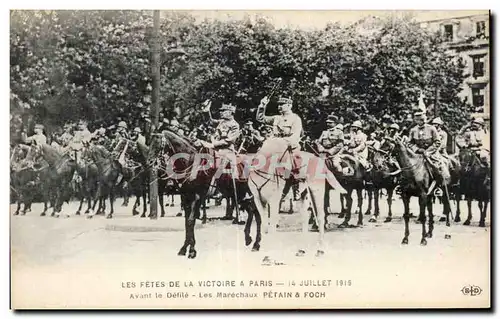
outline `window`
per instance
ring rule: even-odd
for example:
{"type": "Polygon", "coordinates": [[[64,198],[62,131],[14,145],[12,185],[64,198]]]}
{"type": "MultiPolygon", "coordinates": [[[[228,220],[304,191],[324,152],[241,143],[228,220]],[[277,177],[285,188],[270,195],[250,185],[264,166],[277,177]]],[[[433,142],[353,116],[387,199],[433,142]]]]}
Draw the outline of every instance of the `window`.
{"type": "Polygon", "coordinates": [[[449,25],[444,25],[444,35],[446,40],[449,41],[453,41],[453,25],[451,24],[447,24],[449,25]]]}
{"type": "Polygon", "coordinates": [[[484,56],[474,56],[472,57],[473,61],[473,78],[482,77],[485,75],[485,69],[484,56]]]}
{"type": "Polygon", "coordinates": [[[486,25],[485,21],[478,21],[480,22],[476,22],[476,37],[479,38],[485,38],[486,34],[486,25]]]}
{"type": "Polygon", "coordinates": [[[484,113],[484,89],[476,88],[472,88],[472,97],[473,111],[476,113],[484,113]]]}

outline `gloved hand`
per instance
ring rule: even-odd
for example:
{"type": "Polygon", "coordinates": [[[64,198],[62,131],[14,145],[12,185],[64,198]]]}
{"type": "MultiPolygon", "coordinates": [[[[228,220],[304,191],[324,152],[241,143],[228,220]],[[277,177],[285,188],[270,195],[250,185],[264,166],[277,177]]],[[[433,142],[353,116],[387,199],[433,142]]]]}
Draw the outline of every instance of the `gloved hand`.
{"type": "Polygon", "coordinates": [[[269,103],[270,99],[266,96],[262,99],[261,98],[261,103],[260,101],[261,106],[265,106],[269,103]]]}

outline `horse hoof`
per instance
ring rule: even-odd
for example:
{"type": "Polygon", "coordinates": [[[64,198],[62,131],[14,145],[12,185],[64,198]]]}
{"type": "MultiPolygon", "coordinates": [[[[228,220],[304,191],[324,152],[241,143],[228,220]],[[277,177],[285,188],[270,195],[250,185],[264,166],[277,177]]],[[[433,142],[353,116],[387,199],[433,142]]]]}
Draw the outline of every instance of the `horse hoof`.
{"type": "Polygon", "coordinates": [[[260,250],[260,245],[258,244],[254,244],[254,246],[253,246],[251,251],[254,252],[256,252],[260,250]]]}
{"type": "Polygon", "coordinates": [[[346,223],[341,223],[343,224],[338,225],[338,228],[347,228],[350,226],[346,223]]]}
{"type": "Polygon", "coordinates": [[[93,215],[89,215],[88,217],[87,215],[87,219],[92,219],[93,217],[93,215]]]}
{"type": "Polygon", "coordinates": [[[442,216],[443,217],[440,217],[439,221],[442,222],[446,221],[446,217],[442,216]]]}
{"type": "Polygon", "coordinates": [[[39,215],[42,216],[46,216],[46,214],[47,213],[43,212],[39,215]]]}
{"type": "Polygon", "coordinates": [[[56,215],[53,211],[53,213],[51,213],[50,217],[54,217],[56,215]]]}
{"type": "Polygon", "coordinates": [[[245,238],[245,244],[246,246],[250,245],[252,241],[252,237],[250,236],[249,236],[245,238]]]}
{"type": "Polygon", "coordinates": [[[224,216],[220,219],[223,220],[231,220],[234,218],[231,216],[224,216]]]}
{"type": "Polygon", "coordinates": [[[454,222],[458,222],[457,223],[461,221],[461,218],[458,216],[456,216],[454,220],[454,222]]]}
{"type": "Polygon", "coordinates": [[[232,224],[234,225],[238,224],[238,220],[237,219],[233,219],[232,224]]]}
{"type": "Polygon", "coordinates": [[[74,214],[77,215],[81,215],[80,211],[78,211],[74,214]]]}
{"type": "Polygon", "coordinates": [[[422,238],[420,244],[422,246],[426,246],[427,244],[427,242],[425,238],[422,238]]]}
{"type": "Polygon", "coordinates": [[[408,243],[408,238],[405,237],[405,239],[404,237],[401,243],[403,245],[407,245],[408,243]]]}
{"type": "Polygon", "coordinates": [[[305,255],[307,253],[303,250],[298,250],[298,252],[296,254],[297,257],[301,257],[305,255]]]}
{"type": "Polygon", "coordinates": [[[384,221],[384,223],[388,223],[392,221],[392,218],[391,217],[387,217],[384,221]]]}
{"type": "Polygon", "coordinates": [[[186,249],[182,248],[181,248],[178,253],[177,255],[180,256],[185,256],[186,254],[186,249]]]}
{"type": "Polygon", "coordinates": [[[17,211],[13,214],[14,216],[19,215],[19,212],[17,211]]]}
{"type": "Polygon", "coordinates": [[[448,220],[446,223],[447,228],[448,227],[450,226],[450,222],[448,220]]]}
{"type": "Polygon", "coordinates": [[[165,216],[165,213],[161,213],[160,216],[162,218],[166,217],[165,216]]]}
{"type": "Polygon", "coordinates": [[[89,214],[89,210],[87,210],[83,213],[86,215],[89,214]]]}
{"type": "Polygon", "coordinates": [[[176,214],[176,217],[181,217],[182,216],[182,212],[181,214],[180,212],[176,214]]]}
{"type": "Polygon", "coordinates": [[[371,223],[375,223],[377,221],[376,218],[373,217],[369,219],[370,224],[371,223]]]}
{"type": "Polygon", "coordinates": [[[470,221],[468,218],[463,224],[463,225],[468,226],[469,226],[471,222],[470,221]]]}
{"type": "Polygon", "coordinates": [[[110,214],[106,216],[106,219],[112,219],[112,215],[110,214]]]}
{"type": "Polygon", "coordinates": [[[189,259],[193,259],[196,258],[197,254],[198,253],[194,250],[190,250],[188,256],[189,259]]]}
{"type": "Polygon", "coordinates": [[[137,211],[133,210],[132,215],[133,213],[133,217],[134,216],[141,214],[137,211]]]}
{"type": "Polygon", "coordinates": [[[344,213],[340,213],[338,216],[338,218],[344,218],[345,216],[345,214],[344,213]]]}
{"type": "Polygon", "coordinates": [[[145,214],[140,214],[142,215],[139,217],[144,218],[147,216],[145,214]]]}
{"type": "Polygon", "coordinates": [[[358,221],[357,224],[357,226],[363,226],[363,222],[362,221],[358,221]]]}
{"type": "Polygon", "coordinates": [[[367,216],[371,215],[371,211],[367,210],[364,215],[369,215],[367,216]]]}
{"type": "Polygon", "coordinates": [[[447,239],[451,239],[451,235],[447,234],[445,234],[444,238],[447,239]]]}
{"type": "Polygon", "coordinates": [[[433,236],[434,235],[430,232],[428,232],[425,237],[428,238],[432,238],[433,236]]]}
{"type": "Polygon", "coordinates": [[[326,253],[322,250],[317,250],[316,255],[316,257],[320,257],[324,255],[326,253]]]}
{"type": "Polygon", "coordinates": [[[485,224],[485,223],[486,222],[483,221],[479,222],[478,226],[481,227],[486,227],[485,224]]]}
{"type": "Polygon", "coordinates": [[[26,212],[24,210],[21,214],[21,216],[25,216],[26,214],[26,212]]]}

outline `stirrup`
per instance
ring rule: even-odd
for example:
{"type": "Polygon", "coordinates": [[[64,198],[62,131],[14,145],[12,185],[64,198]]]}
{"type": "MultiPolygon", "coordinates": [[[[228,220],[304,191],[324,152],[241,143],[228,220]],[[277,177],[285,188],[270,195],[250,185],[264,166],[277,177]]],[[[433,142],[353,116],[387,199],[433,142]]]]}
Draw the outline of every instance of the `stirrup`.
{"type": "Polygon", "coordinates": [[[441,188],[440,187],[436,187],[436,189],[434,191],[434,196],[439,197],[443,196],[443,192],[441,188]]]}

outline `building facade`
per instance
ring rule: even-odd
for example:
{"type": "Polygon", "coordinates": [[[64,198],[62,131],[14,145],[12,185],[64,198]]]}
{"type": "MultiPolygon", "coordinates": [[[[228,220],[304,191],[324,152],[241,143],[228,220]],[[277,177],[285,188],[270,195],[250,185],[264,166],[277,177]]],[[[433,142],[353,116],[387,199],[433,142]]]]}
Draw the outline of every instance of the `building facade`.
{"type": "Polygon", "coordinates": [[[460,96],[468,101],[472,106],[472,112],[474,117],[483,117],[488,125],[490,118],[490,44],[490,18],[489,13],[479,15],[463,16],[446,19],[423,21],[420,22],[421,26],[435,32],[441,32],[447,40],[447,45],[451,54],[456,55],[462,58],[466,65],[468,77],[464,80],[463,89],[460,96]]]}

